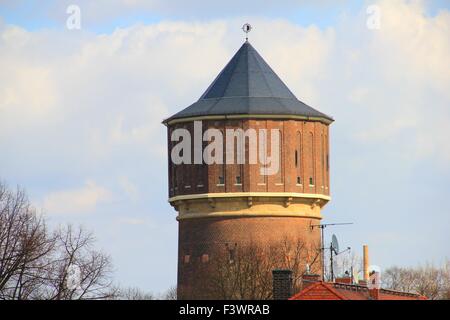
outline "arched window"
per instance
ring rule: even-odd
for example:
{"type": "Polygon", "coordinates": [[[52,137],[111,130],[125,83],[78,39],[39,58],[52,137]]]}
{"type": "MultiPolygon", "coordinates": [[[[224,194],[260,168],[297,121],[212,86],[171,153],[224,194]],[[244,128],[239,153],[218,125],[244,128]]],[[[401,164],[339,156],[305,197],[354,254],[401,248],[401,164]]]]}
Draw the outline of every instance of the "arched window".
{"type": "Polygon", "coordinates": [[[321,172],[322,180],[321,185],[323,189],[326,185],[325,176],[325,165],[326,167],[325,160],[325,138],[322,132],[321,137],[321,156],[320,154],[321,160],[321,172]]]}
{"type": "MultiPolygon", "coordinates": [[[[265,135],[262,130],[258,133],[258,157],[263,156],[263,158],[258,158],[258,164],[259,162],[258,169],[259,178],[258,183],[260,185],[265,185],[267,182],[267,176],[266,171],[267,173],[266,165],[262,164],[267,162],[268,143],[269,135],[267,131],[266,131],[265,135]]],[[[266,125],[266,121],[261,121],[262,125],[260,129],[265,129],[266,125]]]]}
{"type": "Polygon", "coordinates": [[[312,187],[315,183],[315,155],[314,140],[314,136],[313,132],[310,132],[309,135],[308,149],[309,155],[308,173],[309,177],[309,183],[312,187]]]}
{"type": "Polygon", "coordinates": [[[300,131],[297,131],[296,144],[295,149],[296,147],[295,154],[295,161],[296,173],[297,179],[296,177],[296,182],[298,185],[302,184],[302,153],[303,155],[302,146],[302,136],[300,131]]]}
{"type": "Polygon", "coordinates": [[[295,167],[298,167],[298,150],[295,150],[295,167]]]}
{"type": "Polygon", "coordinates": [[[279,148],[278,153],[279,151],[279,169],[277,174],[276,175],[276,183],[281,184],[283,183],[284,169],[283,162],[283,135],[281,129],[280,130],[278,142],[279,148]]]}
{"type": "MultiPolygon", "coordinates": [[[[215,164],[218,166],[218,171],[217,169],[218,174],[217,178],[217,182],[216,182],[218,186],[224,186],[225,184],[226,165],[224,163],[226,160],[226,149],[224,146],[222,149],[222,163],[215,164]]],[[[220,128],[220,131],[223,138],[225,143],[225,133],[223,128],[220,128]]]]}

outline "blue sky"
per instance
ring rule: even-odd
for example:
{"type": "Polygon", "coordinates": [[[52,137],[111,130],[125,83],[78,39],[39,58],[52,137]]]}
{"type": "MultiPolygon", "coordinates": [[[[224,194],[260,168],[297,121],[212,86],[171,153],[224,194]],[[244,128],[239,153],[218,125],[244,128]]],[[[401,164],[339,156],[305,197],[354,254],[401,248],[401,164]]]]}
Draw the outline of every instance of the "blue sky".
{"type": "Polygon", "coordinates": [[[216,4],[210,1],[171,1],[6,1],[0,1],[0,177],[11,185],[21,185],[54,225],[68,223],[81,224],[96,234],[100,247],[112,256],[116,270],[115,277],[120,284],[158,293],[176,283],[177,227],[175,211],[167,204],[166,133],[161,120],[194,102],[239,47],[244,39],[240,26],[249,21],[254,27],[250,37],[252,44],[300,99],[337,119],[331,128],[331,183],[332,201],[323,209],[324,222],[351,222],[355,225],[327,229],[327,239],[336,232],[343,247],[351,246],[358,255],[363,244],[369,244],[372,263],[384,268],[393,265],[414,265],[427,262],[441,263],[449,255],[450,205],[445,201],[450,195],[450,148],[448,144],[450,113],[450,65],[450,6],[448,1],[280,1],[274,2],[232,1],[216,4]],[[78,4],[81,10],[82,30],[67,30],[67,4],[78,4]],[[380,30],[368,30],[366,8],[375,4],[382,10],[380,30]]]}
{"type": "MultiPolygon", "coordinates": [[[[121,5],[121,1],[96,1],[95,10],[107,11],[103,15],[96,12],[89,16],[86,26],[90,30],[94,32],[108,33],[117,28],[124,27],[137,23],[153,23],[164,20],[203,21],[226,18],[252,16],[262,16],[270,18],[280,18],[289,20],[297,24],[304,25],[313,24],[322,27],[333,26],[342,14],[355,14],[372,3],[372,1],[349,0],[327,1],[285,1],[281,2],[269,1],[263,4],[253,1],[236,1],[217,3],[199,0],[186,3],[179,1],[149,1],[152,5],[144,5],[138,1],[133,5],[121,5]],[[108,7],[114,7],[114,10],[109,10],[108,7]]],[[[58,28],[64,25],[63,23],[67,16],[64,10],[69,4],[78,4],[82,6],[87,1],[56,1],[22,0],[16,1],[4,0],[0,10],[0,16],[8,23],[20,25],[28,30],[35,30],[45,28],[58,28]]],[[[429,0],[424,2],[426,6],[426,13],[433,15],[441,10],[450,8],[450,3],[445,0],[429,0]]]]}

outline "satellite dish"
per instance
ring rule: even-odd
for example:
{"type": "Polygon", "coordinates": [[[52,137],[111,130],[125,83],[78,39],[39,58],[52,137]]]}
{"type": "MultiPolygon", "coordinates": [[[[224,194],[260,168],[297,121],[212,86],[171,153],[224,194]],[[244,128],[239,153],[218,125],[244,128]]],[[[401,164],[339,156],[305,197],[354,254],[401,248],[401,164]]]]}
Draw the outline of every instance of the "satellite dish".
{"type": "Polygon", "coordinates": [[[339,254],[339,246],[337,238],[333,233],[332,238],[331,248],[337,256],[338,252],[339,254]]]}

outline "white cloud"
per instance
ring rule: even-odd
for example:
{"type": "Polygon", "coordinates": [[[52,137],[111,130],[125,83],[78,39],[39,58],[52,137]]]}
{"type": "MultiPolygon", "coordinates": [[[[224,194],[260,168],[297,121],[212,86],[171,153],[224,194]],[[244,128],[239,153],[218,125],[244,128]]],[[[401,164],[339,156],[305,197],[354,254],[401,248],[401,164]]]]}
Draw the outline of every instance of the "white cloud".
{"type": "MultiPolygon", "coordinates": [[[[410,164],[428,161],[446,171],[450,171],[450,145],[444,141],[450,134],[450,128],[446,125],[450,120],[450,91],[448,87],[450,80],[450,65],[447,60],[450,55],[450,13],[444,9],[433,16],[427,16],[425,1],[387,1],[383,0],[376,3],[381,11],[381,30],[370,30],[365,27],[366,14],[363,10],[359,17],[344,17],[342,22],[334,29],[335,41],[327,60],[323,60],[327,74],[321,82],[311,82],[319,94],[312,97],[313,105],[325,107],[337,120],[333,127],[343,129],[338,133],[353,136],[353,142],[382,149],[386,153],[397,153],[410,164]]],[[[367,166],[370,166],[372,159],[366,159],[367,166]]]]}
{"type": "MultiPolygon", "coordinates": [[[[0,26],[0,69],[8,71],[0,73],[0,142],[8,157],[2,159],[2,166],[13,175],[19,172],[45,175],[57,173],[63,176],[85,177],[100,168],[107,170],[109,175],[121,177],[134,170],[136,160],[148,162],[147,174],[161,176],[164,172],[166,147],[165,132],[160,120],[194,102],[229,59],[242,41],[242,33],[237,26],[243,21],[237,18],[204,22],[164,22],[148,25],[136,25],[116,30],[110,34],[97,35],[85,32],[55,31],[46,30],[30,32],[15,26],[0,26]]],[[[382,13],[381,30],[371,31],[366,28],[366,13],[363,9],[358,17],[346,17],[334,27],[322,29],[312,26],[305,28],[285,20],[253,18],[252,43],[301,100],[336,118],[335,127],[345,127],[345,132],[355,143],[382,144],[387,139],[411,161],[437,161],[446,169],[450,158],[450,147],[444,142],[450,134],[447,124],[450,120],[450,92],[447,88],[450,78],[448,59],[450,55],[450,13],[444,10],[433,17],[425,16],[424,4],[419,1],[406,5],[405,1],[378,1],[382,13]],[[406,131],[410,137],[404,140],[406,131]]]]}
{"type": "Polygon", "coordinates": [[[121,187],[125,193],[129,197],[131,201],[135,202],[139,199],[140,193],[137,186],[132,182],[130,180],[128,177],[123,176],[119,178],[119,183],[121,187]]]}
{"type": "Polygon", "coordinates": [[[45,196],[43,203],[43,207],[46,212],[51,215],[78,214],[90,213],[94,212],[98,204],[111,200],[112,196],[110,191],[103,187],[99,186],[93,181],[87,181],[84,186],[80,188],[58,191],[52,192],[45,196]]]}
{"type": "MultiPolygon", "coordinates": [[[[412,199],[401,205],[415,204],[408,208],[397,208],[408,220],[423,213],[419,205],[428,196],[417,190],[422,186],[429,188],[428,203],[435,203],[435,194],[444,192],[446,175],[432,176],[425,183],[418,183],[417,176],[426,174],[422,168],[450,171],[450,146],[447,141],[450,134],[450,73],[448,59],[450,55],[450,17],[448,11],[442,10],[434,16],[427,16],[423,1],[377,1],[382,11],[381,30],[366,29],[366,11],[362,6],[359,15],[343,15],[341,20],[329,28],[303,27],[287,20],[252,17],[227,19],[205,19],[201,22],[167,21],[151,24],[137,24],[102,35],[87,32],[87,28],[75,33],[63,29],[28,31],[16,26],[0,25],[0,176],[13,184],[19,181],[32,193],[42,194],[44,210],[54,215],[68,213],[96,213],[83,217],[95,219],[101,234],[105,219],[110,219],[116,229],[122,230],[122,225],[151,225],[156,230],[169,221],[174,224],[156,235],[176,250],[174,210],[167,205],[166,132],[160,121],[195,101],[242,43],[243,35],[239,27],[246,21],[251,21],[254,27],[249,40],[300,99],[335,118],[336,122],[331,126],[335,199],[330,205],[335,212],[364,220],[363,209],[382,220],[395,218],[384,206],[393,190],[399,197],[412,199]],[[358,196],[348,200],[355,203],[350,210],[345,199],[349,178],[362,179],[364,187],[357,190],[358,196]],[[80,186],[66,190],[61,185],[80,186]]],[[[106,2],[80,2],[84,21],[95,18],[106,2]]],[[[132,237],[158,244],[148,232],[140,233],[134,227],[132,237]]],[[[430,210],[430,227],[444,229],[435,216],[439,210],[430,210]]],[[[177,256],[163,258],[168,249],[159,251],[161,264],[165,267],[177,256]]],[[[104,17],[120,13],[115,6],[108,1],[104,17]]],[[[118,246],[128,234],[116,232],[118,246]]],[[[130,1],[130,8],[140,8],[141,1],[130,1]]],[[[398,230],[408,237],[408,230],[398,230]]]]}

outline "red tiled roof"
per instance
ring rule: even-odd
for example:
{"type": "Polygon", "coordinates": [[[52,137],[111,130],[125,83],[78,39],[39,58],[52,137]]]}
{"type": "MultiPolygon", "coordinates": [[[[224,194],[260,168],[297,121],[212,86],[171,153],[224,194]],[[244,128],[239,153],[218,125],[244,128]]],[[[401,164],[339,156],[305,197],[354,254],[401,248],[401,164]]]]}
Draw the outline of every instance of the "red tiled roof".
{"type": "MultiPolygon", "coordinates": [[[[290,300],[368,300],[372,299],[368,288],[364,286],[350,284],[330,283],[320,281],[310,285],[290,298],[290,300]]],[[[420,295],[389,290],[384,289],[380,289],[378,293],[378,300],[426,300],[426,298],[420,295]]]]}
{"type": "Polygon", "coordinates": [[[299,293],[290,298],[289,300],[345,300],[345,297],[335,290],[330,284],[322,282],[318,282],[313,284],[312,284],[307,287],[299,293]]]}

